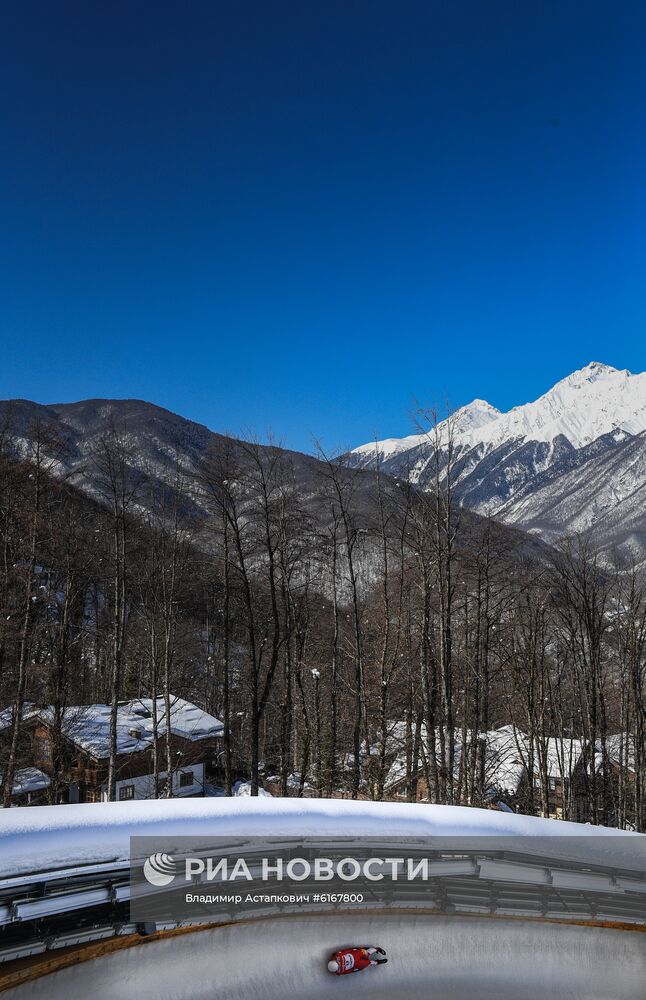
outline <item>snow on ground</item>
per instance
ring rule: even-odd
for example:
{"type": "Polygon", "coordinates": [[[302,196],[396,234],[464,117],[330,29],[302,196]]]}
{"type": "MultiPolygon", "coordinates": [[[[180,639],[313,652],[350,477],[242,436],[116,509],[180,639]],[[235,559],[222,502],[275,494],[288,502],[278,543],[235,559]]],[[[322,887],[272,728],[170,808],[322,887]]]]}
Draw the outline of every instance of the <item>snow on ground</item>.
{"type": "MultiPolygon", "coordinates": [[[[233,796],[251,797],[252,793],[252,786],[251,782],[239,780],[233,786],[233,796]]],[[[263,798],[272,796],[264,789],[259,787],[258,790],[258,797],[263,798]]]]}
{"type": "MultiPolygon", "coordinates": [[[[523,838],[583,838],[591,845],[585,856],[594,854],[623,867],[645,867],[646,836],[590,826],[466,807],[339,800],[257,798],[238,796],[234,798],[203,798],[14,808],[0,811],[0,877],[74,864],[128,859],[130,836],[197,836],[203,838],[219,836],[351,837],[488,836],[523,838]]],[[[571,849],[580,854],[581,839],[571,849]]]]}

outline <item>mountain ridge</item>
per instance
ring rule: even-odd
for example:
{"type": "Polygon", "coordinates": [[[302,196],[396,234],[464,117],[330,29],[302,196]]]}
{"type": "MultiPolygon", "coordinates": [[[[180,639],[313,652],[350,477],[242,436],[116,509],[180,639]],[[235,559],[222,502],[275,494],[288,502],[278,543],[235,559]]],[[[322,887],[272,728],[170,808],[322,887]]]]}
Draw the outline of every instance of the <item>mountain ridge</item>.
{"type": "MultiPolygon", "coordinates": [[[[207,521],[210,511],[199,484],[203,463],[220,447],[232,453],[232,464],[240,469],[250,458],[250,449],[258,449],[269,463],[275,458],[289,466],[288,475],[300,494],[305,510],[325,531],[330,516],[329,505],[324,496],[324,481],[330,477],[334,461],[287,449],[277,444],[261,444],[224,435],[145,400],[113,400],[102,398],[48,406],[27,400],[0,401],[0,442],[10,426],[9,437],[18,453],[29,458],[29,446],[37,420],[49,424],[63,447],[57,450],[56,474],[67,478],[95,501],[101,499],[94,485],[93,452],[96,443],[110,432],[112,422],[120,433],[125,432],[130,444],[130,474],[147,480],[149,491],[161,494],[176,489],[176,459],[180,458],[184,481],[179,491],[183,508],[192,515],[197,529],[207,521]]],[[[372,470],[355,470],[340,463],[338,471],[352,495],[360,531],[379,520],[379,487],[377,477],[372,470]]],[[[513,526],[499,525],[499,533],[506,538],[508,546],[535,559],[544,559],[547,550],[540,540],[513,526]]],[[[477,512],[464,511],[462,529],[465,540],[476,537],[487,528],[477,512]]],[[[390,478],[380,486],[383,492],[391,495],[395,508],[400,505],[401,484],[390,478]]]]}
{"type": "Polygon", "coordinates": [[[476,399],[422,433],[359,446],[351,451],[349,460],[360,468],[380,468],[385,472],[405,477],[422,488],[429,488],[438,469],[445,476],[450,462],[455,495],[462,505],[481,514],[494,515],[552,542],[557,536],[594,529],[604,550],[616,548],[621,556],[641,562],[646,560],[646,524],[642,512],[642,488],[646,482],[646,372],[638,374],[594,361],[562,378],[536,400],[500,412],[484,400],[476,399]],[[621,497],[613,492],[611,478],[621,477],[624,487],[621,497]],[[547,515],[551,508],[560,510],[559,519],[547,515]],[[597,501],[597,492],[606,497],[603,506],[597,501]]]}
{"type": "MultiPolygon", "coordinates": [[[[643,512],[646,491],[646,373],[637,375],[594,361],[570,374],[533,402],[502,412],[478,397],[424,433],[363,445],[344,457],[349,467],[372,474],[377,468],[397,480],[407,480],[422,490],[432,486],[438,469],[444,477],[450,462],[454,498],[466,510],[487,518],[492,515],[509,526],[550,545],[565,534],[593,531],[608,560],[617,552],[626,561],[646,562],[646,519],[643,512]]],[[[0,402],[0,431],[11,417],[14,441],[24,449],[37,419],[53,424],[64,445],[61,470],[80,481],[86,475],[92,447],[113,421],[127,423],[133,436],[133,465],[167,488],[172,464],[178,460],[190,476],[198,470],[212,444],[228,442],[243,450],[246,443],[142,399],[111,399],[100,397],[68,403],[41,404],[19,399],[0,402]]],[[[316,457],[274,445],[293,461],[301,488],[314,499],[321,465],[316,457]]],[[[366,510],[371,507],[374,482],[369,476],[360,483],[366,510]]],[[[199,498],[191,497],[199,514],[199,498]]]]}

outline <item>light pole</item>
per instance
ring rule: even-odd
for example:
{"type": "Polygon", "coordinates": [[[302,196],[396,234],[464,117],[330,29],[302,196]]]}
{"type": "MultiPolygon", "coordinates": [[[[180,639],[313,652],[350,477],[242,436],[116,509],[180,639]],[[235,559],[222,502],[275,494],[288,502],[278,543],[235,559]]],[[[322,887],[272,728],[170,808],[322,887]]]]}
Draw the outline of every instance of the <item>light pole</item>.
{"type": "Polygon", "coordinates": [[[315,686],[315,712],[316,734],[317,758],[316,766],[317,780],[317,793],[318,797],[322,797],[321,769],[322,771],[321,750],[321,730],[320,707],[320,693],[319,689],[320,673],[319,669],[313,668],[311,671],[315,686]]]}

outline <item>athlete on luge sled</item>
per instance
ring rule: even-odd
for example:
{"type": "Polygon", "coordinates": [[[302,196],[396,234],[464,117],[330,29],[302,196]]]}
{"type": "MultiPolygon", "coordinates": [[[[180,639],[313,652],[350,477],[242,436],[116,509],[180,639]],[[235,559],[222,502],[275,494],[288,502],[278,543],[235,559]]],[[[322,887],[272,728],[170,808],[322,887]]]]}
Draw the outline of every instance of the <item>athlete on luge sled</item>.
{"type": "Polygon", "coordinates": [[[367,946],[361,947],[340,949],[331,956],[327,967],[329,972],[338,975],[343,975],[361,971],[370,966],[384,965],[387,961],[385,950],[379,947],[367,946]]]}

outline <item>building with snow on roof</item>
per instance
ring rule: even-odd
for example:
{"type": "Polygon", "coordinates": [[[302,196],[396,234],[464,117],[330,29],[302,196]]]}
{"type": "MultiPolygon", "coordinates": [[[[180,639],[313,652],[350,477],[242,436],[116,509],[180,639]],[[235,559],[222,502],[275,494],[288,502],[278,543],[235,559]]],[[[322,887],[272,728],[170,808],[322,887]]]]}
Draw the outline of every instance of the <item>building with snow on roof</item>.
{"type": "MultiPolygon", "coordinates": [[[[47,792],[52,781],[49,776],[35,766],[17,769],[14,774],[12,792],[12,805],[20,806],[42,804],[47,801],[47,792]]],[[[3,774],[0,772],[0,783],[2,780],[3,774]]]]}
{"type": "MultiPolygon", "coordinates": [[[[135,699],[118,705],[116,727],[116,800],[121,801],[169,797],[191,797],[204,795],[208,781],[218,769],[223,723],[196,705],[170,694],[168,709],[163,698],[135,699]],[[171,763],[169,779],[168,759],[171,763]]],[[[58,788],[57,801],[94,802],[107,800],[110,751],[110,705],[94,704],[66,708],[57,720],[52,707],[38,709],[33,727],[33,763],[54,778],[58,788]]]]}
{"type": "MultiPolygon", "coordinates": [[[[476,805],[490,804],[524,813],[531,813],[557,819],[575,815],[575,806],[572,779],[583,755],[583,742],[566,736],[536,737],[532,740],[518,727],[506,725],[484,733],[456,730],[454,735],[452,780],[456,801],[476,805]],[[472,789],[475,784],[481,791],[482,801],[473,801],[472,789]]],[[[391,733],[390,762],[385,788],[388,798],[406,797],[420,802],[433,800],[429,791],[430,761],[433,753],[425,725],[418,730],[412,750],[397,742],[404,734],[403,726],[399,723],[394,725],[391,733]]],[[[435,748],[437,770],[442,768],[439,752],[439,737],[436,733],[435,748]]]]}

